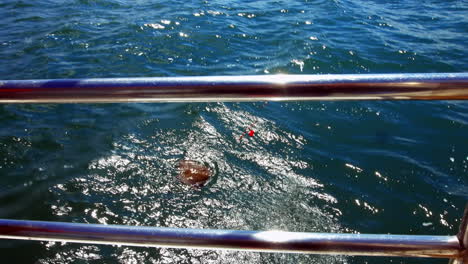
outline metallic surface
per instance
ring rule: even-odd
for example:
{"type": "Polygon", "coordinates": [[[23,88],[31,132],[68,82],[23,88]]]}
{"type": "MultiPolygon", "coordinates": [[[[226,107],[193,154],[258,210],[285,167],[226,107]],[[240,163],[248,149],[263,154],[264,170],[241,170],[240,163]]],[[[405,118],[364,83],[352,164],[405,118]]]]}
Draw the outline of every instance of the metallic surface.
{"type": "Polygon", "coordinates": [[[98,244],[169,247],[242,250],[253,251],[331,254],[382,256],[396,256],[456,258],[461,256],[461,246],[456,236],[426,236],[392,235],[346,234],[304,233],[273,231],[253,231],[167,228],[145,227],[135,227],[111,225],[84,224],[18,220],[10,220],[0,219],[0,238],[9,239],[59,241],[98,244]]]}
{"type": "Polygon", "coordinates": [[[458,232],[457,236],[460,241],[460,243],[464,249],[468,248],[468,202],[467,205],[465,207],[464,214],[461,221],[459,233],[458,232]]]}
{"type": "Polygon", "coordinates": [[[452,262],[449,263],[454,264],[468,264],[468,212],[468,202],[465,207],[464,214],[460,225],[460,229],[458,234],[456,234],[462,249],[460,258],[455,259],[454,258],[452,262]]]}
{"type": "Polygon", "coordinates": [[[342,75],[270,75],[248,76],[178,77],[87,79],[27,80],[6,80],[0,81],[0,103],[83,103],[106,102],[205,102],[216,101],[305,100],[416,100],[468,100],[468,73],[430,73],[428,74],[364,74],[342,75]]]}

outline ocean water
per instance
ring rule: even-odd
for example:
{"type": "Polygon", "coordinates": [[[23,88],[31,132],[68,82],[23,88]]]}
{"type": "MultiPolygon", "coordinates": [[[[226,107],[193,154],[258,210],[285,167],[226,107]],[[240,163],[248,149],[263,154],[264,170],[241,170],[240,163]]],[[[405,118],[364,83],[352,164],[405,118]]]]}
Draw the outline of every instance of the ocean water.
{"type": "MultiPolygon", "coordinates": [[[[375,101],[339,102],[285,102],[231,103],[0,105],[0,218],[169,227],[328,232],[452,235],[457,233],[464,206],[468,198],[468,103],[457,101],[375,101]],[[197,190],[180,183],[177,178],[177,163],[182,159],[196,160],[210,167],[215,175],[204,188],[197,190]],[[255,136],[238,138],[253,124],[255,136]]],[[[18,79],[214,75],[438,72],[468,72],[468,1],[389,1],[331,0],[303,1],[234,1],[62,0],[13,1],[1,0],[0,5],[0,79],[18,79]]],[[[447,263],[447,260],[334,256],[126,247],[1,240],[0,244],[1,262],[10,263],[447,263]]]]}

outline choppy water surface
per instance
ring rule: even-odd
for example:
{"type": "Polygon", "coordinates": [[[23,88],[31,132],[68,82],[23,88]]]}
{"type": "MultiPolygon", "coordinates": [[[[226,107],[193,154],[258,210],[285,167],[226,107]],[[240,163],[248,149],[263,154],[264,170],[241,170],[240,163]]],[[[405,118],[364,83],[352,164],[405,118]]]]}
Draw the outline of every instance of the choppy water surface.
{"type": "MultiPolygon", "coordinates": [[[[162,104],[0,105],[0,218],[173,227],[300,231],[451,235],[456,233],[468,192],[468,154],[467,147],[468,105],[464,102],[350,102],[162,104]],[[177,179],[178,162],[184,159],[195,160],[210,167],[214,175],[205,188],[198,190],[182,184],[177,179]],[[253,124],[255,136],[239,138],[253,124]]],[[[466,46],[468,42],[468,4],[463,1],[177,1],[66,1],[44,0],[30,2],[6,0],[0,3],[0,79],[14,79],[255,74],[296,73],[301,74],[423,72],[459,72],[468,70],[466,46]]],[[[322,263],[447,263],[440,260],[341,257],[197,250],[137,248],[37,242],[0,241],[0,251],[5,262],[38,263],[322,263]]]]}

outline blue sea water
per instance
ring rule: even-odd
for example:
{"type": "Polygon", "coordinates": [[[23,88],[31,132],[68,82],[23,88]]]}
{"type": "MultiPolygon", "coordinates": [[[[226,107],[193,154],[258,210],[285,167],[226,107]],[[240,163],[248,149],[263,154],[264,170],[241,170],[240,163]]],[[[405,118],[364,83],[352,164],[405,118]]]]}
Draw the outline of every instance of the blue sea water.
{"type": "MultiPolygon", "coordinates": [[[[459,101],[361,101],[357,102],[301,102],[237,103],[0,105],[0,218],[174,227],[296,231],[448,235],[456,234],[468,193],[468,103],[459,101]],[[197,160],[213,169],[214,177],[203,189],[197,191],[177,181],[177,165],[181,159],[197,160]],[[238,138],[251,124],[255,124],[253,137],[238,138]]],[[[242,1],[61,0],[14,1],[2,0],[0,4],[0,79],[20,79],[261,74],[289,74],[451,72],[468,71],[468,1],[379,1],[340,0],[242,1]]],[[[446,260],[329,256],[106,246],[1,240],[0,247],[2,262],[15,263],[446,263],[446,260]]]]}

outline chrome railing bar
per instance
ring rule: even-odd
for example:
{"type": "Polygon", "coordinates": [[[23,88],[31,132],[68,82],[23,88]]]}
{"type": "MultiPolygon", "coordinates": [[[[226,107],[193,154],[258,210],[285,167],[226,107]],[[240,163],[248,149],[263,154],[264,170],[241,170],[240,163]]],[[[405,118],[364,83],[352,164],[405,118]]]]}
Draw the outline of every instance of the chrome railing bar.
{"type": "Polygon", "coordinates": [[[389,235],[321,233],[308,233],[273,231],[252,231],[230,230],[167,228],[132,226],[86,224],[21,220],[12,220],[0,219],[0,238],[7,239],[38,240],[100,244],[125,245],[149,247],[167,247],[213,249],[278,252],[356,255],[449,258],[457,258],[461,256],[462,247],[456,236],[389,235]]]}
{"type": "Polygon", "coordinates": [[[82,79],[29,80],[0,80],[0,103],[84,103],[107,102],[200,102],[223,101],[257,101],[270,100],[274,101],[299,100],[468,100],[468,73],[423,73],[419,74],[362,74],[328,75],[280,75],[173,77],[132,78],[82,79]]]}

